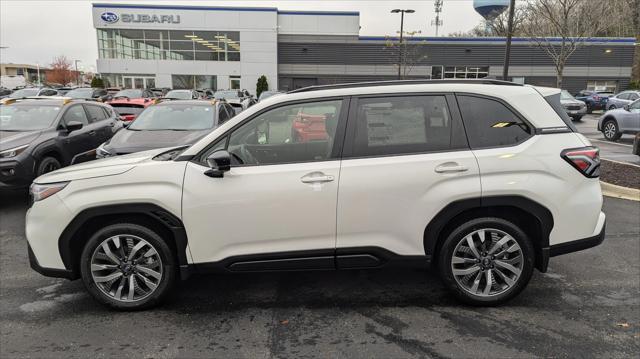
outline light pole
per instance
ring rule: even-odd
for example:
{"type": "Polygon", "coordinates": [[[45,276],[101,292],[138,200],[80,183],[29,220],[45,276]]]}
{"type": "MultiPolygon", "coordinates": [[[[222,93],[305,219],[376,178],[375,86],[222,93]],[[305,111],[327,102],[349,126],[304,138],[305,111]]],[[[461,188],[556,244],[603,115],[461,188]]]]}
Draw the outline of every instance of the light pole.
{"type": "Polygon", "coordinates": [[[515,5],[515,0],[510,1],[508,22],[507,37],[506,42],[505,55],[503,69],[503,81],[507,81],[509,69],[510,59],[511,44],[512,40],[513,28],[514,15],[515,5]]]}
{"type": "Polygon", "coordinates": [[[76,81],[76,85],[79,86],[79,78],[78,67],[77,63],[82,61],[80,60],[74,60],[75,66],[76,81]]]}
{"type": "Polygon", "coordinates": [[[412,9],[394,9],[390,11],[392,12],[390,13],[401,13],[401,22],[400,31],[399,46],[398,67],[398,79],[401,79],[401,71],[402,63],[403,49],[402,45],[403,39],[403,28],[404,14],[407,13],[413,13],[416,11],[412,9]]]}

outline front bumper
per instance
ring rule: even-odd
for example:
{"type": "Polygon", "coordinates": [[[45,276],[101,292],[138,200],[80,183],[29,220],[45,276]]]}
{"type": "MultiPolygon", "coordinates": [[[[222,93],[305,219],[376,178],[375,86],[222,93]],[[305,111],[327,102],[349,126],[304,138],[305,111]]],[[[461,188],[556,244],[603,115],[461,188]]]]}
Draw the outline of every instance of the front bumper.
{"type": "Polygon", "coordinates": [[[64,278],[71,280],[77,279],[77,276],[71,271],[66,269],[62,269],[46,268],[41,266],[38,262],[36,257],[32,250],[30,245],[28,245],[28,255],[30,266],[33,270],[47,277],[64,278]]]}
{"type": "Polygon", "coordinates": [[[31,156],[26,156],[23,158],[19,158],[19,160],[13,159],[4,160],[0,161],[0,190],[16,189],[28,187],[35,177],[35,170],[34,172],[35,162],[31,156]]]}

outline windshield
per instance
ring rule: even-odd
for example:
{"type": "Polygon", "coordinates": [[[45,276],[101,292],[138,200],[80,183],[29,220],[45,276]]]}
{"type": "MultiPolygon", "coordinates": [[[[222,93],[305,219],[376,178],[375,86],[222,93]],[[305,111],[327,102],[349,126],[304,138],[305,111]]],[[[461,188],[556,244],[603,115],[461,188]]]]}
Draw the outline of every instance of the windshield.
{"type": "Polygon", "coordinates": [[[18,90],[12,93],[9,97],[12,98],[20,98],[24,97],[37,96],[39,89],[35,88],[36,89],[24,89],[18,90]]]}
{"type": "Polygon", "coordinates": [[[217,91],[214,95],[215,99],[236,99],[240,98],[238,91],[217,91]]]}
{"type": "Polygon", "coordinates": [[[65,96],[73,98],[91,98],[93,93],[93,89],[89,88],[84,88],[80,89],[76,89],[69,91],[65,94],[65,96]]]}
{"type": "Polygon", "coordinates": [[[57,115],[60,110],[60,106],[32,105],[14,105],[10,106],[0,106],[0,131],[32,131],[45,129],[51,127],[57,115]]]}
{"type": "Polygon", "coordinates": [[[118,92],[114,95],[114,98],[120,97],[135,98],[141,98],[142,96],[142,90],[138,89],[125,89],[127,90],[122,90],[118,92]]]}
{"type": "Polygon", "coordinates": [[[186,90],[173,90],[168,92],[165,96],[166,98],[185,99],[192,99],[191,92],[192,91],[186,90]]]}
{"type": "Polygon", "coordinates": [[[149,107],[139,115],[133,123],[129,127],[130,130],[191,130],[195,131],[213,128],[214,122],[214,108],[210,105],[175,105],[153,106],[149,107]]]}
{"type": "Polygon", "coordinates": [[[562,90],[561,93],[561,99],[564,100],[574,100],[575,98],[566,90],[562,90]]]}

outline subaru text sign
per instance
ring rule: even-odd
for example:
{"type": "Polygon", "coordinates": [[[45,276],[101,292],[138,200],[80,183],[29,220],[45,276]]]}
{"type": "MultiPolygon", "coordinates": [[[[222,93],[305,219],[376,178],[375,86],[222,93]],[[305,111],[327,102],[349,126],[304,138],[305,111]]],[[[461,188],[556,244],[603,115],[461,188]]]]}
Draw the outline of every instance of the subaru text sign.
{"type": "Polygon", "coordinates": [[[117,22],[119,18],[118,15],[112,12],[105,12],[101,14],[101,19],[106,22],[109,23],[113,23],[117,22]]]}

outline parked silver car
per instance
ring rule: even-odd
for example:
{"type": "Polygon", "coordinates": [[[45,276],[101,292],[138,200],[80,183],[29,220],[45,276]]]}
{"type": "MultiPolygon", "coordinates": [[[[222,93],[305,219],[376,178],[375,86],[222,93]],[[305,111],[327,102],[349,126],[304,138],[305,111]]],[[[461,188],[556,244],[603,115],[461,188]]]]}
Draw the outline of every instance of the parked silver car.
{"type": "Polygon", "coordinates": [[[597,129],[601,131],[606,139],[612,141],[616,141],[624,134],[635,134],[640,133],[640,98],[632,103],[623,107],[624,108],[610,110],[603,114],[599,119],[597,129]]]}
{"type": "Polygon", "coordinates": [[[562,90],[560,98],[561,103],[565,110],[568,116],[572,118],[574,121],[578,121],[587,113],[587,108],[585,102],[578,100],[574,97],[566,90],[562,90]]]}
{"type": "Polygon", "coordinates": [[[610,110],[618,108],[622,108],[626,105],[630,104],[636,100],[640,98],[640,91],[636,90],[630,90],[624,91],[619,93],[614,96],[609,97],[606,106],[607,110],[610,110]]]}

